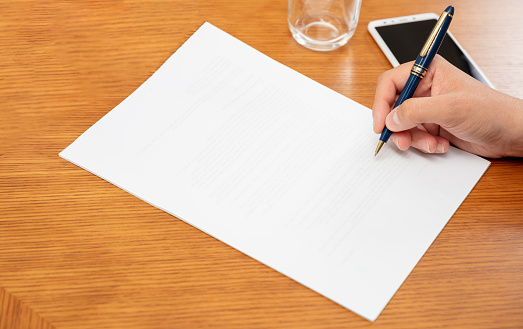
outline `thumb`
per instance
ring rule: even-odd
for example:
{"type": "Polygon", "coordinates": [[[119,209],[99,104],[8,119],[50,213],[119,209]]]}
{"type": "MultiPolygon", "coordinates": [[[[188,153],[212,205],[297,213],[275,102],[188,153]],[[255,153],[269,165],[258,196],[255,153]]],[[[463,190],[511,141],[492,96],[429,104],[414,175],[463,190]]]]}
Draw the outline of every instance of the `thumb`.
{"type": "Polygon", "coordinates": [[[448,94],[431,97],[426,97],[412,98],[405,101],[399,106],[392,110],[386,117],[386,124],[387,128],[394,132],[407,130],[415,127],[423,123],[433,123],[441,126],[446,127],[459,120],[461,116],[460,111],[455,111],[452,105],[454,103],[454,97],[448,94]]]}

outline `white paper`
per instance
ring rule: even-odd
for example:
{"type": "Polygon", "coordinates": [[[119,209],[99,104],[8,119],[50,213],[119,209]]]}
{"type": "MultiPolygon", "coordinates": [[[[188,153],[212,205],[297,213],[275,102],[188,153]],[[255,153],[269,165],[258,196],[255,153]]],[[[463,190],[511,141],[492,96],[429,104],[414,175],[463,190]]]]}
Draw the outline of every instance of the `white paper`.
{"type": "Polygon", "coordinates": [[[446,155],[425,155],[416,151],[400,152],[387,145],[376,158],[373,153],[379,137],[373,133],[370,110],[276,62],[206,22],[151,78],[62,152],[60,156],[179,218],[371,321],[375,320],[490,164],[486,160],[453,148],[446,155]]]}

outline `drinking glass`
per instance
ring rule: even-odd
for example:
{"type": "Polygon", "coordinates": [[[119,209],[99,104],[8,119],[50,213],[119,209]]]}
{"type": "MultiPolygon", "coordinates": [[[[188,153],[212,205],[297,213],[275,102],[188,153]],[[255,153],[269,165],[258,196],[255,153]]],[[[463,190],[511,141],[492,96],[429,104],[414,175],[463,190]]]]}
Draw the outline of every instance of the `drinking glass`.
{"type": "Polygon", "coordinates": [[[288,24],[294,38],[298,43],[310,49],[321,51],[333,50],[346,44],[349,39],[354,35],[358,21],[361,4],[361,0],[288,0],[288,24]]]}

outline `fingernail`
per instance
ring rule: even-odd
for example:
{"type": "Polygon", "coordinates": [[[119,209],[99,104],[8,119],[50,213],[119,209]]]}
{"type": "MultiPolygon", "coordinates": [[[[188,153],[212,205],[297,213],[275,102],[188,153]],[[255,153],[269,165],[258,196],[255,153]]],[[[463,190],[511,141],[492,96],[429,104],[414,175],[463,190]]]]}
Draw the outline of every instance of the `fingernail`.
{"type": "Polygon", "coordinates": [[[400,149],[398,143],[396,136],[393,133],[390,137],[390,140],[395,144],[398,149],[400,149]]]}
{"type": "Polygon", "coordinates": [[[396,122],[394,123],[398,125],[400,124],[398,116],[397,111],[394,111],[393,116],[392,115],[393,121],[396,122]]]}
{"type": "Polygon", "coordinates": [[[444,145],[442,143],[438,143],[437,148],[437,152],[440,153],[444,153],[444,145]]]}
{"type": "Polygon", "coordinates": [[[432,153],[429,147],[429,143],[427,141],[423,141],[422,143],[422,147],[424,150],[425,151],[429,153],[432,153]]]}

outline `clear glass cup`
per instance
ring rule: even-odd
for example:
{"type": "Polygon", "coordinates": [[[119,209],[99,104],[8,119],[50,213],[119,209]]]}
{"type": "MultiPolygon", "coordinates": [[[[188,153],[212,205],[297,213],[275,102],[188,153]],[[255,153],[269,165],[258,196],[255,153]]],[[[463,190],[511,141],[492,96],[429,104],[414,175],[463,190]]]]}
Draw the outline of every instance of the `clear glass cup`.
{"type": "Polygon", "coordinates": [[[346,44],[349,39],[354,35],[358,21],[361,4],[361,0],[288,0],[288,24],[294,38],[298,43],[310,49],[321,51],[333,50],[346,44]]]}

